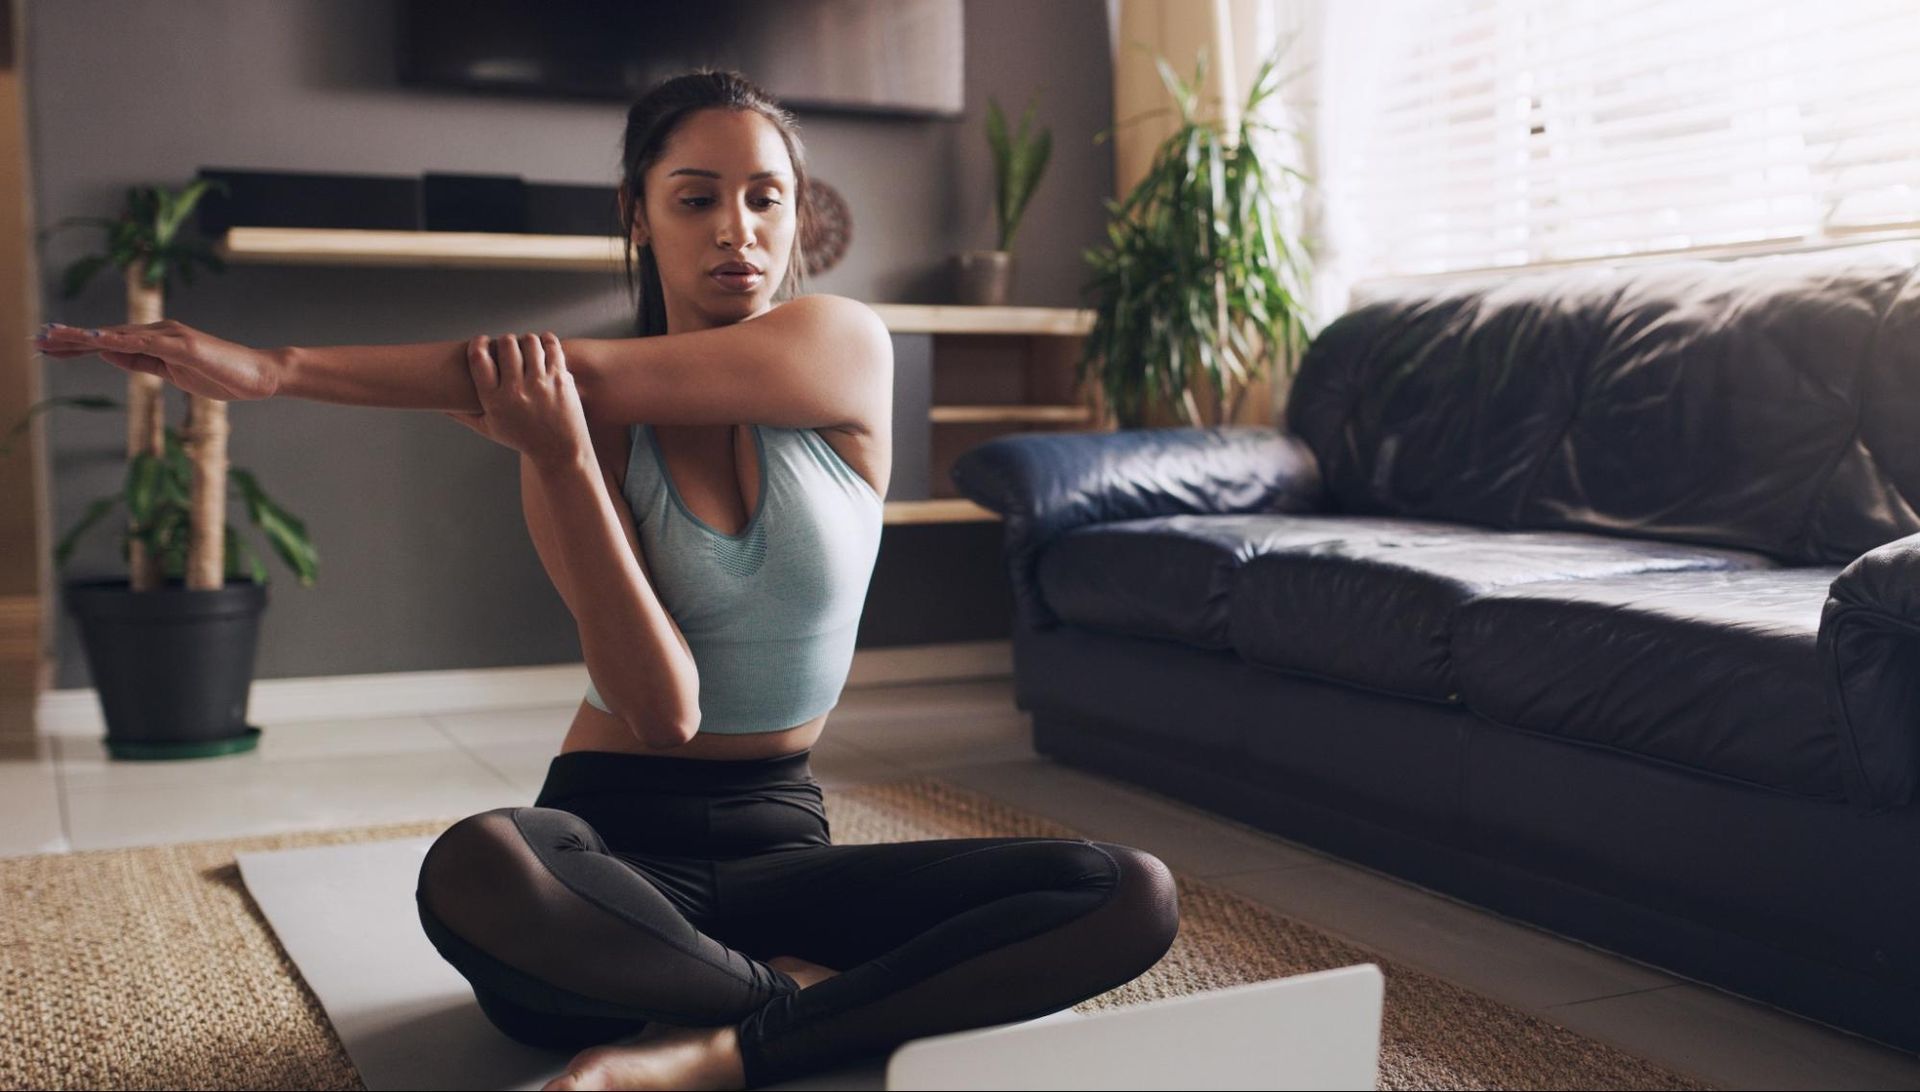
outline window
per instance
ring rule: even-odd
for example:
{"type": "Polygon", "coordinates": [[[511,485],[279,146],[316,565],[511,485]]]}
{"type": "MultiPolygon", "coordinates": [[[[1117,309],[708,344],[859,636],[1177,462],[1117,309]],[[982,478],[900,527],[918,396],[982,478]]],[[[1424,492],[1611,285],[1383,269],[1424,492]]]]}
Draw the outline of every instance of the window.
{"type": "Polygon", "coordinates": [[[1362,278],[1417,275],[1661,253],[1792,248],[1897,233],[1920,234],[1920,3],[1915,0],[1621,0],[1441,0],[1400,12],[1422,28],[1385,65],[1350,177],[1364,236],[1359,242],[1355,273],[1362,278]]]}

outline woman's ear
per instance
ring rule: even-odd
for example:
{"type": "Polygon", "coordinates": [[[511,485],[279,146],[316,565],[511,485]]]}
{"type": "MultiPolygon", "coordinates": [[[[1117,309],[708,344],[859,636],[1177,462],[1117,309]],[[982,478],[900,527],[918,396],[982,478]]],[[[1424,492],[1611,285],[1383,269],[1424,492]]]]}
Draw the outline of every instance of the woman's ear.
{"type": "MultiPolygon", "coordinates": [[[[631,239],[636,246],[646,246],[648,235],[643,215],[636,215],[632,221],[631,239]]],[[[618,192],[618,198],[621,222],[627,224],[629,216],[633,214],[631,194],[623,185],[618,192]]]]}

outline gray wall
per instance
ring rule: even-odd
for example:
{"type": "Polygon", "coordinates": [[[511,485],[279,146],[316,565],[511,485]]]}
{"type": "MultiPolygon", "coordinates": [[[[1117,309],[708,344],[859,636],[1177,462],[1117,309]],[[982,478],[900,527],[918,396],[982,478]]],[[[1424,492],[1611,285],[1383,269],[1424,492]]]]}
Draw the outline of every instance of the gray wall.
{"type": "MultiPolygon", "coordinates": [[[[43,229],[66,217],[114,215],[133,184],[184,185],[201,166],[406,174],[428,170],[513,173],[535,180],[614,184],[625,104],[485,98],[399,88],[393,76],[392,4],[386,0],[205,0],[159,4],[129,0],[38,0],[26,8],[35,211],[43,229]]],[[[275,556],[256,678],[559,663],[581,659],[574,623],[544,575],[520,517],[514,455],[433,414],[275,400],[231,406],[231,459],[307,524],[321,557],[318,585],[302,589],[275,556]]],[[[1103,199],[1112,196],[1111,148],[1091,138],[1112,123],[1109,37],[1103,0],[967,0],[966,117],[956,121],[798,114],[812,171],[844,193],[855,215],[851,249],[840,266],[812,282],[812,289],[878,302],[944,302],[949,254],[993,244],[991,161],[982,123],[990,94],[1014,119],[1038,90],[1037,120],[1054,128],[1053,159],[1014,242],[1020,268],[1015,304],[1077,307],[1083,250],[1104,240],[1103,199]]],[[[175,290],[166,304],[170,318],[254,345],[396,343],[550,328],[569,336],[621,336],[628,324],[621,278],[561,273],[281,268],[246,265],[175,290]]],[[[888,530],[860,638],[863,647],[1006,636],[1009,596],[993,558],[997,524],[888,530]]],[[[118,490],[124,467],[122,416],[62,408],[49,415],[56,541],[98,496],[118,490]]],[[[41,249],[43,313],[71,325],[125,322],[123,288],[109,272],[73,300],[59,298],[59,270],[98,245],[97,229],[67,228],[41,249]]],[[[124,394],[124,375],[97,358],[47,363],[48,395],[124,394]]],[[[93,529],[60,577],[124,576],[114,530],[93,529]]],[[[91,685],[70,617],[55,609],[59,688],[91,685]]],[[[265,542],[244,522],[241,533],[261,552],[265,542]]],[[[182,396],[173,391],[171,421],[181,422],[182,396]]],[[[925,356],[901,339],[902,361],[925,356]]]]}

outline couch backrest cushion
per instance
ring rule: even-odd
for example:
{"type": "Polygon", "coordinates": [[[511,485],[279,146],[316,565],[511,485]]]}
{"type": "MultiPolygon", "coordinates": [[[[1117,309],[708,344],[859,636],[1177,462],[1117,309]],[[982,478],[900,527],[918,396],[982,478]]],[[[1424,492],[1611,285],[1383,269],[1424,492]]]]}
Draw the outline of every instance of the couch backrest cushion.
{"type": "Polygon", "coordinates": [[[1368,293],[1318,335],[1306,353],[1289,399],[1287,421],[1318,456],[1332,502],[1342,511],[1460,520],[1501,527],[1583,529],[1757,549],[1790,563],[1843,564],[1872,547],[1920,530],[1920,245],[1896,242],[1802,253],[1539,273],[1368,293]]]}

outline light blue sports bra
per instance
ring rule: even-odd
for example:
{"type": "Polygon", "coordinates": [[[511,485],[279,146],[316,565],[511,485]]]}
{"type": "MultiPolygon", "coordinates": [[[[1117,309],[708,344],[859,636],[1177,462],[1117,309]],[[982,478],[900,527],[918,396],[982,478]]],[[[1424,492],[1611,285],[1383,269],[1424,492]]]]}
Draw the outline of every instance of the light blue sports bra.
{"type": "MultiPolygon", "coordinates": [[[[736,534],[722,533],[692,515],[665,469],[666,462],[650,424],[629,426],[630,455],[623,488],[658,599],[680,626],[698,668],[701,733],[741,734],[781,730],[805,723],[836,705],[850,669],[857,628],[877,555],[884,515],[884,499],[814,429],[751,425],[759,461],[759,497],[748,523],[736,534]]],[[[586,701],[610,713],[590,677],[586,701]]]]}

